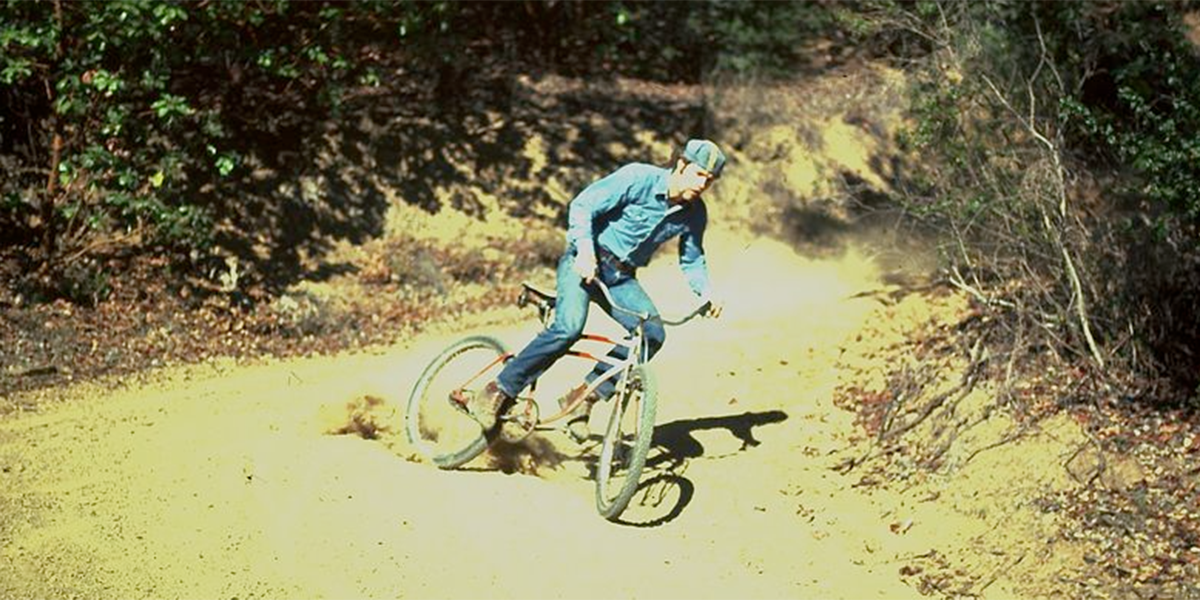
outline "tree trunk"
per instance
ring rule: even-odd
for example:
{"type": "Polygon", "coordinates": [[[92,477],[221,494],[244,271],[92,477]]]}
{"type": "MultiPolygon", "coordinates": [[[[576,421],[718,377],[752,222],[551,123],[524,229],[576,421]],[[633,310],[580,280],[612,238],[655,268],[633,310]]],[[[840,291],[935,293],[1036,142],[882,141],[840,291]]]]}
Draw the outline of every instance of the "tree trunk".
{"type": "Polygon", "coordinates": [[[42,214],[43,228],[42,251],[43,265],[49,265],[52,260],[56,246],[57,230],[55,212],[57,197],[59,192],[58,179],[58,168],[61,161],[61,152],[63,143],[62,136],[59,130],[58,120],[55,116],[52,120],[52,126],[54,130],[51,151],[49,174],[44,198],[42,204],[42,214]]]}
{"type": "MultiPolygon", "coordinates": [[[[42,248],[43,272],[51,263],[57,246],[56,206],[59,194],[58,173],[64,142],[59,118],[54,112],[54,87],[51,79],[55,70],[53,68],[45,80],[45,85],[48,103],[51,107],[51,124],[52,136],[49,171],[45,196],[42,203],[42,211],[43,231],[42,248]]],[[[55,17],[59,28],[58,44],[55,57],[55,66],[61,63],[64,55],[63,36],[63,14],[61,0],[54,0],[55,17]]]]}

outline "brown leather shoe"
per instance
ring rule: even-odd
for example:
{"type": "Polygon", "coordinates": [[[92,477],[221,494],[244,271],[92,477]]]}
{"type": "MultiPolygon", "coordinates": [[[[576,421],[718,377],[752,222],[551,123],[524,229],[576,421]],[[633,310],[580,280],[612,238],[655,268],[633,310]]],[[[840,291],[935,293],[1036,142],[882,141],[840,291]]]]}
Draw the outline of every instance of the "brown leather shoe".
{"type": "Polygon", "coordinates": [[[466,405],[469,415],[481,425],[485,432],[495,428],[498,420],[498,416],[507,401],[511,400],[498,386],[494,380],[481,391],[468,399],[466,405]]]}
{"type": "MultiPolygon", "coordinates": [[[[571,412],[567,414],[566,430],[576,443],[582,444],[588,440],[590,436],[589,418],[593,406],[601,398],[593,391],[585,397],[571,412]]],[[[571,390],[557,401],[561,409],[565,409],[577,400],[587,389],[587,385],[582,385],[571,390]]]]}

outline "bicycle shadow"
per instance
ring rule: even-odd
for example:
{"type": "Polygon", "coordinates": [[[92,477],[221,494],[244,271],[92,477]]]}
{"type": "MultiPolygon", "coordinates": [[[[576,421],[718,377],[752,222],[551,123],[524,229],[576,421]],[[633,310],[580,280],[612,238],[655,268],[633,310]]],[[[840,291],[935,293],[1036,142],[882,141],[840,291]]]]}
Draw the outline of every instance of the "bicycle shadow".
{"type": "Polygon", "coordinates": [[[651,456],[647,459],[645,475],[628,507],[617,523],[638,527],[656,527],[672,521],[680,515],[694,497],[695,484],[683,475],[690,460],[706,456],[706,448],[694,435],[698,431],[725,429],[743,444],[734,452],[708,458],[721,458],[745,451],[762,443],[754,435],[754,428],[784,421],[789,417],[785,411],[768,411],[680,420],[656,426],[652,440],[651,456]]]}

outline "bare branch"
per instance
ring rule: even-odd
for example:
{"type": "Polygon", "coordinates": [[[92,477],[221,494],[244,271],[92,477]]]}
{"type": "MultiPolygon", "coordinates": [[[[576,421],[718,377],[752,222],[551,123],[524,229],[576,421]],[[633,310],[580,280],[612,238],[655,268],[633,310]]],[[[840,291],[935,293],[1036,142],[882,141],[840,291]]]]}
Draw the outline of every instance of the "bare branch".
{"type": "MultiPolygon", "coordinates": [[[[1043,210],[1043,222],[1048,232],[1056,233],[1052,237],[1062,255],[1069,284],[1074,298],[1073,302],[1088,349],[1097,365],[1103,368],[1104,362],[1092,333],[1082,286],[1071,255],[1057,229],[1052,225],[1048,216],[1043,210]]],[[[1019,120],[1033,137],[1044,145],[1053,164],[1054,183],[1059,202],[1058,206],[1060,218],[1065,218],[1067,214],[1067,197],[1065,185],[1065,170],[1061,161],[1061,154],[1056,145],[1039,131],[1031,117],[1027,120],[1019,114],[991,80],[984,74],[983,79],[1001,104],[1019,120]]],[[[1026,83],[1032,99],[1033,93],[1033,79],[1026,83]]]]}

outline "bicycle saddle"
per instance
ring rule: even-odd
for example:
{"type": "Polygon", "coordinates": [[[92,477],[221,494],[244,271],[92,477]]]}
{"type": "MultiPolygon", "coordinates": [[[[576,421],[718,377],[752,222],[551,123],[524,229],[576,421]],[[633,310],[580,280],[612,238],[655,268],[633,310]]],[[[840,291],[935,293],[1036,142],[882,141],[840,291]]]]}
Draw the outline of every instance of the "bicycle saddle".
{"type": "Polygon", "coordinates": [[[549,309],[554,307],[556,298],[555,296],[542,291],[527,282],[524,282],[522,292],[518,299],[518,305],[522,307],[526,305],[530,302],[534,302],[541,307],[549,309]]]}

